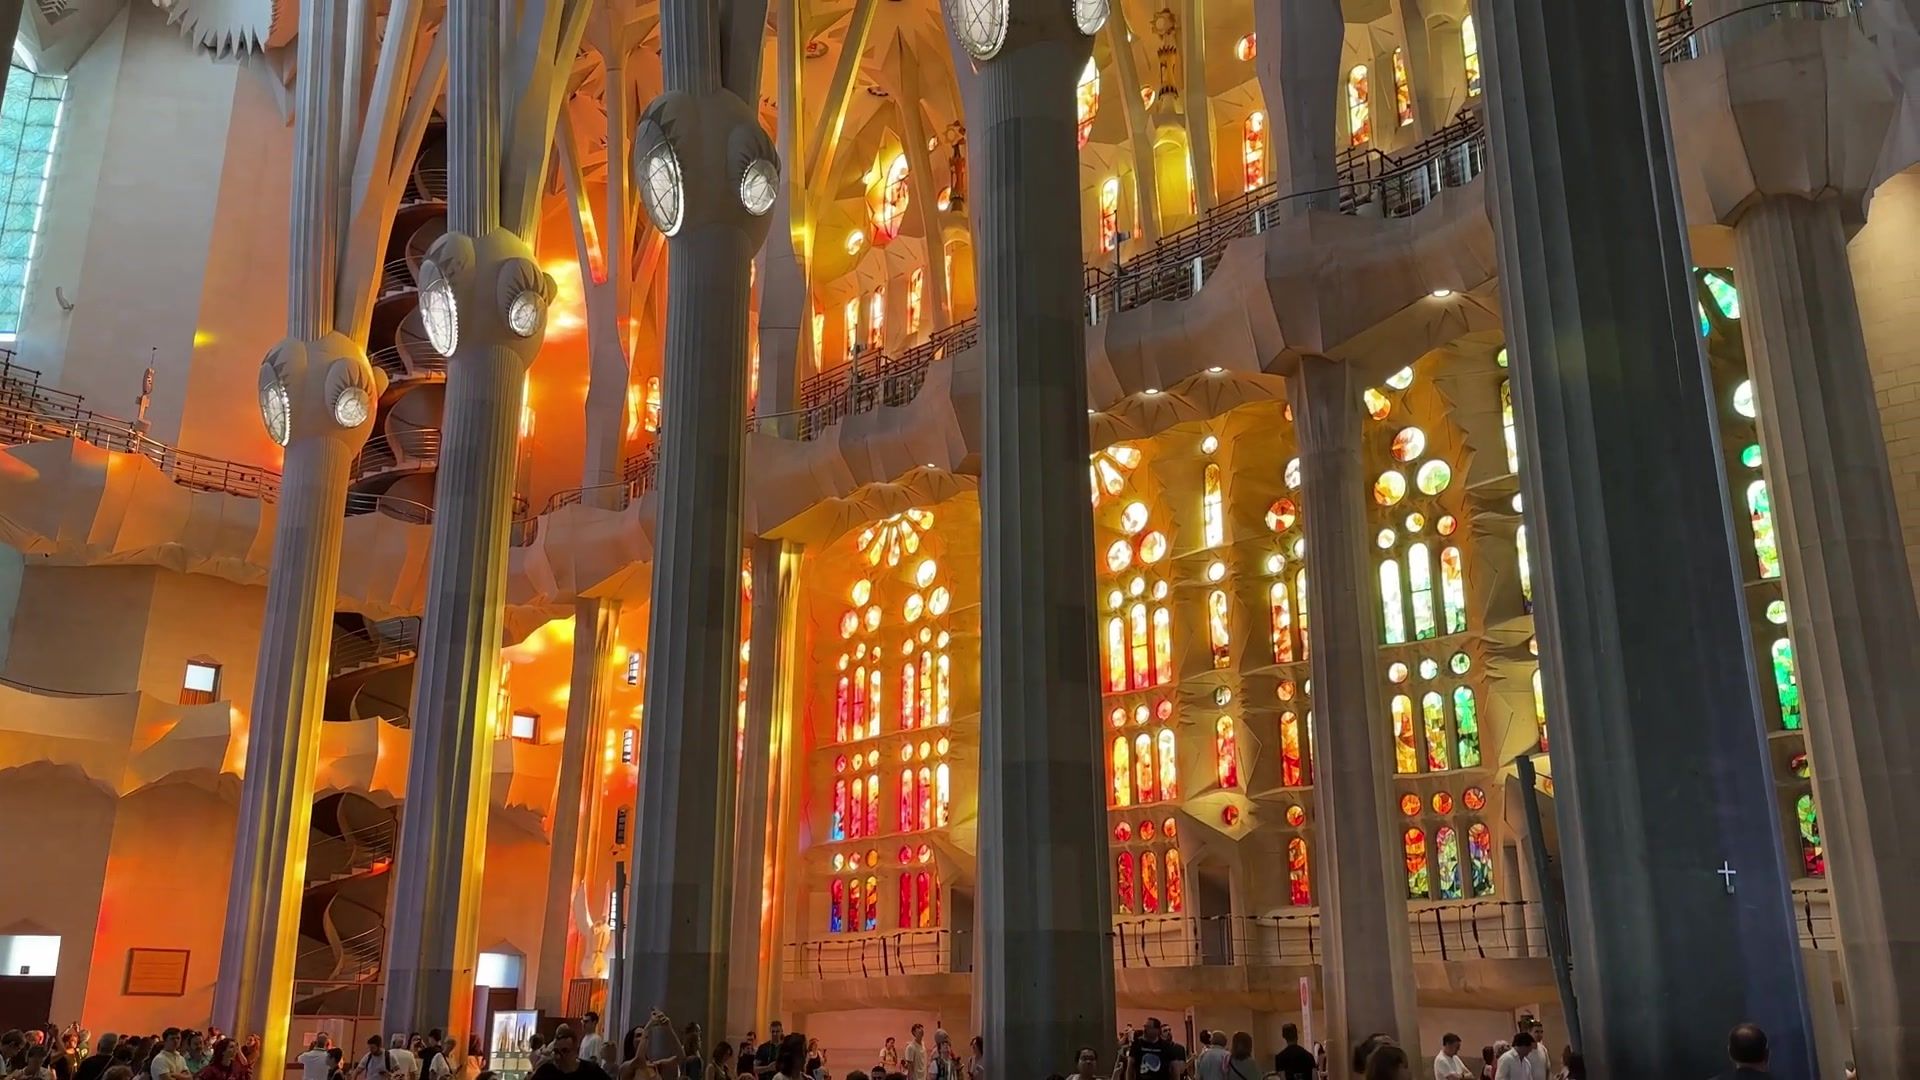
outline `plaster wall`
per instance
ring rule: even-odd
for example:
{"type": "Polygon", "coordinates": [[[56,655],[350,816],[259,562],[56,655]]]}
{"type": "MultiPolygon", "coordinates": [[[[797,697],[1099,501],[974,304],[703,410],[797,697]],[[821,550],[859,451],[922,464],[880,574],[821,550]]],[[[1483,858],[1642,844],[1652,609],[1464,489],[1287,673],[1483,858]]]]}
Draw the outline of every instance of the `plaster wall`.
{"type": "Polygon", "coordinates": [[[1853,239],[1849,251],[1868,354],[1910,569],[1920,577],[1920,258],[1916,258],[1911,238],[1920,233],[1920,166],[1891,177],[1878,190],[1870,206],[1868,223],[1853,239]]]}
{"type": "MultiPolygon", "coordinates": [[[[0,860],[9,870],[0,876],[0,933],[47,933],[62,938],[50,1012],[62,1022],[80,1017],[95,949],[95,933],[118,802],[113,795],[72,769],[36,764],[0,773],[0,860]]],[[[95,1032],[103,1030],[89,1018],[95,1032]]]]}

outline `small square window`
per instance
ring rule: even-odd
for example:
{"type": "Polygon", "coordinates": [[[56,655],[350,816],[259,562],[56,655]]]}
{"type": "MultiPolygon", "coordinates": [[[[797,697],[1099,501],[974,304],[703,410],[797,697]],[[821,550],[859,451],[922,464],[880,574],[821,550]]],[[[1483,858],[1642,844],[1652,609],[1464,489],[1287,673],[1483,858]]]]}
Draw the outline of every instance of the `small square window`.
{"type": "Polygon", "coordinates": [[[512,712],[509,733],[511,739],[522,741],[533,741],[537,738],[539,717],[537,713],[522,711],[512,712]]]}
{"type": "Polygon", "coordinates": [[[637,730],[631,727],[623,729],[621,748],[621,763],[626,764],[631,764],[635,761],[637,738],[637,730]]]}
{"type": "Polygon", "coordinates": [[[206,660],[189,660],[186,665],[179,700],[180,704],[194,705],[210,703],[218,699],[221,668],[219,664],[206,660]]]}
{"type": "Polygon", "coordinates": [[[641,673],[642,655],[639,651],[629,652],[626,665],[625,681],[628,686],[635,686],[639,684],[641,673]]]}

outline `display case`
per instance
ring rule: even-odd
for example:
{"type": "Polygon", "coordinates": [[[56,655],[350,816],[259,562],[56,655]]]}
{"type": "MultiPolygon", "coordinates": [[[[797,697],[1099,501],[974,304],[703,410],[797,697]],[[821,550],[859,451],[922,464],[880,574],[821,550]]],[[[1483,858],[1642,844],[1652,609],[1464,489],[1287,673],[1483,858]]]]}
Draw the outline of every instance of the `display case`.
{"type": "Polygon", "coordinates": [[[528,1040],[536,1031],[540,1015],[539,1010],[506,1010],[494,1012],[488,1043],[488,1067],[501,1080],[524,1080],[534,1069],[528,1040]]]}

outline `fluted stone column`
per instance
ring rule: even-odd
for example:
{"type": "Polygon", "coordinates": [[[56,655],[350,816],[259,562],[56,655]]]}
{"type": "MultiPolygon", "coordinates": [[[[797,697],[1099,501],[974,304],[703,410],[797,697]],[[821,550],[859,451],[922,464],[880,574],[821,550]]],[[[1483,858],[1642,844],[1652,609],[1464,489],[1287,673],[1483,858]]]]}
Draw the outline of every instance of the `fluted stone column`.
{"type": "MultiPolygon", "coordinates": [[[[1362,457],[1362,386],[1345,363],[1308,355],[1288,384],[1302,468],[1301,496],[1306,527],[1309,608],[1313,614],[1312,656],[1315,819],[1320,830],[1318,899],[1323,930],[1322,983],[1331,1047],[1347,1048],[1373,1032],[1391,1033],[1404,1047],[1420,1045],[1404,882],[1398,850],[1387,839],[1398,833],[1388,766],[1391,757],[1378,651],[1381,638],[1365,506],[1369,480],[1362,457]]],[[[1347,1057],[1335,1052],[1335,1077],[1346,1076],[1347,1057]]]]}
{"type": "Polygon", "coordinates": [[[302,71],[296,120],[296,158],[291,203],[292,228],[287,336],[266,359],[259,374],[262,402],[269,434],[286,446],[247,740],[247,754],[212,1017],[237,1037],[259,1035],[266,1063],[284,1063],[308,841],[350,466],[371,430],[374,403],[385,386],[360,345],[334,330],[336,273],[341,227],[338,193],[340,80],[347,43],[338,20],[305,11],[299,40],[302,71]]]}
{"type": "Polygon", "coordinates": [[[1808,1013],[1729,527],[1712,402],[1694,320],[1688,253],[1649,13],[1643,0],[1542,4],[1529,0],[1478,0],[1475,13],[1488,74],[1494,210],[1536,578],[1536,608],[1572,935],[1572,964],[1590,1070],[1599,1077],[1710,1075],[1726,1066],[1720,1034],[1742,1020],[1760,1023],[1771,1036],[1775,1071],[1788,1076],[1814,1076],[1808,1013]]]}
{"type": "Polygon", "coordinates": [[[565,992],[574,974],[581,929],[573,924],[575,889],[590,876],[596,842],[594,812],[600,801],[601,764],[605,750],[605,720],[611,685],[620,606],[615,601],[584,599],[576,602],[570,685],[561,763],[553,804],[547,884],[540,951],[535,982],[537,1006],[554,1016],[564,1015],[565,992]]]}
{"type": "MultiPolygon", "coordinates": [[[[1160,216],[1153,158],[1153,135],[1145,103],[1137,93],[1123,93],[1119,95],[1127,124],[1129,148],[1133,166],[1132,182],[1134,202],[1131,231],[1137,244],[1150,247],[1158,242],[1160,216]]],[[[1120,85],[1126,87],[1142,85],[1124,8],[1114,8],[1103,31],[1120,85]]],[[[1122,225],[1130,221],[1122,212],[1122,225]]]]}
{"type": "Polygon", "coordinates": [[[1206,76],[1206,0],[1186,0],[1180,28],[1181,46],[1182,100],[1197,211],[1204,217],[1219,201],[1215,172],[1214,135],[1211,102],[1206,76]]]}
{"type": "MultiPolygon", "coordinates": [[[[973,64],[978,73],[969,121],[973,223],[985,374],[983,411],[982,530],[983,636],[975,1006],[986,1045],[1008,1075],[1061,1067],[1084,1045],[1105,1046],[1113,1035],[1114,1007],[1103,771],[1100,759],[1092,521],[1086,490],[1088,447],[1075,91],[1091,45],[1062,2],[1012,0],[1005,41],[985,59],[970,58],[956,45],[956,64],[973,64]]],[[[969,17],[949,10],[950,23],[969,17]]]]}
{"type": "Polygon", "coordinates": [[[947,292],[947,257],[937,193],[940,187],[931,154],[928,149],[928,135],[921,105],[923,101],[918,55],[904,45],[899,50],[901,96],[896,101],[901,120],[903,138],[912,164],[909,175],[913,201],[923,233],[925,246],[925,287],[932,331],[945,329],[951,321],[951,300],[947,292]]]}
{"type": "Polygon", "coordinates": [[[412,739],[392,911],[383,1031],[462,1030],[470,1017],[494,746],[499,733],[500,654],[520,412],[527,369],[538,350],[554,283],[536,267],[525,239],[502,225],[502,180],[500,11],[496,4],[450,4],[443,30],[449,45],[449,231],[429,249],[421,268],[422,308],[431,329],[436,308],[455,313],[454,327],[435,336],[433,346],[449,358],[425,609],[412,705],[412,739]]]}
{"type": "Polygon", "coordinates": [[[779,819],[787,801],[793,731],[798,705],[796,681],[799,629],[801,548],[791,541],[758,540],[752,544],[752,592],[749,661],[746,678],[746,718],[734,828],[736,842],[731,878],[741,887],[733,897],[730,937],[735,946],[729,958],[727,1031],[758,1030],[777,1015],[782,940],[778,934],[779,894],[773,890],[775,863],[786,856],[777,843],[779,819]]]}
{"type": "MultiPolygon", "coordinates": [[[[671,155],[682,182],[672,205],[648,186],[648,213],[670,238],[659,496],[650,618],[646,712],[624,973],[629,1026],[659,1007],[680,1024],[698,1019],[709,1033],[724,1029],[731,925],[741,537],[742,426],[746,398],[749,265],[766,237],[778,176],[778,156],[757,119],[759,40],[725,42],[721,7],[707,0],[663,0],[661,38],[666,91],[647,108],[636,138],[637,176],[671,155]],[[764,190],[746,181],[753,174],[770,182],[764,190]]],[[[759,30],[765,10],[732,0],[724,17],[759,30]]]]}
{"type": "Polygon", "coordinates": [[[1341,85],[1340,66],[1345,27],[1341,0],[1258,0],[1253,6],[1257,39],[1256,70],[1267,107],[1277,182],[1282,193],[1316,193],[1287,203],[1294,212],[1316,209],[1338,209],[1338,195],[1330,191],[1338,181],[1336,165],[1336,95],[1341,85]]]}
{"type": "Polygon", "coordinates": [[[1920,1059],[1920,927],[1910,915],[1920,884],[1920,853],[1909,833],[1920,817],[1920,734],[1913,723],[1915,702],[1920,702],[1920,627],[1854,290],[1840,200],[1771,196],[1759,200],[1734,223],[1742,330],[1759,402],[1764,466],[1781,543],[1794,653],[1808,719],[1806,726],[1853,1027],[1852,1056],[1865,1076],[1894,1076],[1920,1059]]]}

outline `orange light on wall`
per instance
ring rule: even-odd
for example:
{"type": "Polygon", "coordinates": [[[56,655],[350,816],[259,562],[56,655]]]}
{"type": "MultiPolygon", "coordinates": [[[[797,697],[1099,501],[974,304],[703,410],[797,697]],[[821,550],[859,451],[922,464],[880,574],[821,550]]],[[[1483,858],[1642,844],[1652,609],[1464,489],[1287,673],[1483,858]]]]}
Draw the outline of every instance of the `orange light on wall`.
{"type": "Polygon", "coordinates": [[[925,279],[924,268],[915,268],[910,275],[907,299],[907,333],[912,334],[918,332],[921,324],[925,279]]]}
{"type": "Polygon", "coordinates": [[[531,401],[531,372],[523,379],[523,398],[519,426],[519,438],[523,441],[531,437],[535,429],[535,416],[531,401]]]}
{"type": "Polygon", "coordinates": [[[641,426],[642,388],[637,384],[630,384],[627,389],[626,398],[626,414],[625,439],[632,440],[640,434],[641,426]]]}
{"type": "Polygon", "coordinates": [[[1249,62],[1256,58],[1257,52],[1257,39],[1255,34],[1249,33],[1238,40],[1235,46],[1234,53],[1237,59],[1243,62],[1249,62]]]}
{"type": "Polygon", "coordinates": [[[647,380],[644,402],[643,425],[647,432],[656,432],[660,431],[662,402],[661,379],[655,375],[647,380]]]}
{"type": "Polygon", "coordinates": [[[581,199],[578,204],[581,228],[587,254],[589,271],[594,285],[604,284],[607,279],[607,269],[602,246],[590,200],[581,199]]]}
{"type": "Polygon", "coordinates": [[[1076,87],[1077,127],[1077,145],[1082,148],[1087,144],[1093,122],[1098,112],[1100,95],[1100,81],[1098,69],[1094,60],[1090,57],[1080,77],[1076,87]]]}
{"type": "Polygon", "coordinates": [[[1265,184],[1267,179],[1266,170],[1267,126],[1264,112],[1256,111],[1249,115],[1243,124],[1242,152],[1244,179],[1244,190],[1251,191],[1265,184]]]}
{"type": "Polygon", "coordinates": [[[910,199],[910,166],[904,153],[896,153],[893,158],[870,172],[867,193],[868,221],[872,244],[876,247],[884,247],[899,234],[910,199]]]}

